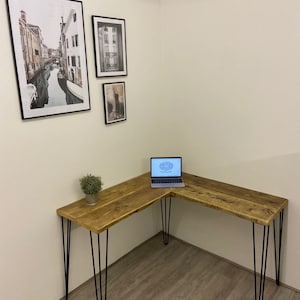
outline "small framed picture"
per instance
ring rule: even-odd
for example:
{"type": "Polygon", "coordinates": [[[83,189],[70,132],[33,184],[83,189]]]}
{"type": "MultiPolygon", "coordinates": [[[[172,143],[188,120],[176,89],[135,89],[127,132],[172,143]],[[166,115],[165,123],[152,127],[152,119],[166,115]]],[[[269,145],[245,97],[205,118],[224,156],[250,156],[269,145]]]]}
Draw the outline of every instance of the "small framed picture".
{"type": "Polygon", "coordinates": [[[124,19],[112,18],[96,16],[92,16],[93,33],[94,43],[95,62],[96,72],[96,77],[127,76],[127,65],[126,42],[125,21],[124,19]]]}
{"type": "Polygon", "coordinates": [[[36,0],[7,0],[13,50],[18,85],[22,119],[28,119],[75,112],[90,110],[90,103],[88,73],[86,59],[86,49],[82,1],[58,0],[45,0],[41,2],[36,0]]]}
{"type": "Polygon", "coordinates": [[[105,111],[105,123],[108,124],[126,120],[126,103],[125,86],[125,82],[116,82],[114,83],[104,83],[103,86],[104,109],[105,111]]]}

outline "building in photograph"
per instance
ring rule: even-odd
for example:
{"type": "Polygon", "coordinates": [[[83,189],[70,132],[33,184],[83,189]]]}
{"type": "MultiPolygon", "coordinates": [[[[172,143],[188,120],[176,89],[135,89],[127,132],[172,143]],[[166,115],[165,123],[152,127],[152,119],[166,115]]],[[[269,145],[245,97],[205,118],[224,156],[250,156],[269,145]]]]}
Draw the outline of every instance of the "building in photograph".
{"type": "Polygon", "coordinates": [[[71,93],[72,93],[79,98],[82,99],[82,79],[81,62],[79,42],[79,38],[77,22],[77,15],[75,10],[71,10],[68,17],[65,23],[62,17],[61,30],[60,46],[61,54],[61,60],[60,64],[61,66],[61,70],[60,77],[66,80],[66,84],[71,93]]]}
{"type": "Polygon", "coordinates": [[[41,68],[43,64],[43,57],[42,59],[43,51],[42,42],[43,40],[40,28],[38,26],[27,23],[26,12],[21,10],[21,16],[19,19],[19,24],[21,39],[22,49],[27,82],[29,82],[41,68]]]}
{"type": "Polygon", "coordinates": [[[102,72],[123,71],[122,47],[121,28],[120,24],[113,24],[101,23],[98,29],[99,43],[101,59],[100,58],[101,70],[102,72]]]}

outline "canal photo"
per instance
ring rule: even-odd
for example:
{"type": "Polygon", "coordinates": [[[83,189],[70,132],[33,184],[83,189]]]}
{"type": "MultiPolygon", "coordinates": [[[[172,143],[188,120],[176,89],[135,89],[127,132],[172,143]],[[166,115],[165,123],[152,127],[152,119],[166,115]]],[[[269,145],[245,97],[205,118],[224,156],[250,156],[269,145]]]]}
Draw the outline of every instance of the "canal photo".
{"type": "Polygon", "coordinates": [[[90,104],[84,28],[82,2],[70,0],[7,0],[12,38],[12,44],[16,68],[16,74],[19,90],[22,119],[27,119],[81,111],[90,110],[90,104]]]}

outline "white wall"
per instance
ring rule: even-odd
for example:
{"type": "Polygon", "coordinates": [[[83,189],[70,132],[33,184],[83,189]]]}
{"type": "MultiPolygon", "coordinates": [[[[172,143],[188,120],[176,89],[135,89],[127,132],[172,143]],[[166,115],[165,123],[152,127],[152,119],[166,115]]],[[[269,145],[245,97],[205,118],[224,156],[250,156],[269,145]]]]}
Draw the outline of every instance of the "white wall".
{"type": "MultiPolygon", "coordinates": [[[[5,5],[4,1],[0,3],[1,71],[0,149],[1,214],[0,281],[1,298],[10,299],[57,299],[63,295],[63,276],[60,221],[55,212],[57,208],[83,196],[78,186],[78,178],[88,172],[99,174],[107,187],[148,170],[148,156],[166,153],[183,155],[186,171],[286,197],[290,200],[286,216],[282,276],[283,282],[300,289],[297,230],[300,211],[298,186],[299,144],[298,136],[300,125],[298,121],[299,100],[299,42],[298,25],[300,5],[297,1],[261,1],[131,0],[110,0],[94,1],[84,0],[84,10],[87,53],[92,111],[23,122],[20,117],[16,80],[5,5]],[[126,18],[129,75],[123,78],[95,79],[91,15],[126,18]],[[101,83],[124,79],[126,86],[128,121],[110,126],[104,125],[101,83]],[[176,135],[171,134],[170,125],[177,127],[176,135]],[[160,124],[164,125],[164,131],[159,128],[160,124]]],[[[252,267],[251,227],[248,222],[180,200],[174,206],[172,234],[246,266],[252,267]]],[[[110,235],[110,263],[159,230],[158,209],[154,206],[114,226],[110,235]]],[[[77,286],[92,275],[87,232],[75,226],[72,234],[71,289],[77,286]]]]}
{"type": "MultiPolygon", "coordinates": [[[[282,269],[282,281],[300,290],[299,261],[300,245],[298,237],[298,230],[300,226],[300,196],[299,185],[300,141],[299,137],[300,129],[299,115],[300,105],[300,48],[299,29],[300,3],[296,1],[234,1],[162,0],[163,67],[165,83],[165,95],[168,99],[177,123],[180,119],[179,132],[169,144],[169,148],[176,148],[184,157],[185,171],[285,197],[289,199],[289,207],[286,215],[282,269]]],[[[252,268],[252,248],[251,223],[185,202],[181,200],[174,209],[173,234],[179,237],[243,265],[252,268]]],[[[269,275],[273,277],[273,251],[269,257],[269,275]]]]}
{"type": "MultiPolygon", "coordinates": [[[[0,6],[1,25],[0,30],[1,41],[0,54],[1,59],[0,82],[1,89],[0,136],[1,141],[0,154],[1,207],[0,226],[1,245],[0,250],[0,283],[1,299],[48,300],[58,299],[64,295],[62,246],[60,220],[56,214],[56,209],[84,196],[79,187],[78,178],[89,172],[102,176],[105,188],[149,170],[148,157],[157,153],[156,143],[161,137],[152,135],[159,123],[161,111],[156,110],[160,102],[160,77],[158,71],[160,67],[160,29],[159,22],[152,22],[159,17],[159,1],[121,0],[102,0],[98,1],[83,1],[91,103],[92,111],[38,119],[21,121],[19,103],[5,1],[1,1],[0,6]],[[127,30],[128,76],[105,79],[96,79],[95,75],[91,15],[125,18],[127,30]],[[102,82],[125,81],[126,85],[128,121],[106,126],[104,122],[102,91],[102,82]],[[153,122],[154,115],[158,120],[153,122]]],[[[159,231],[157,207],[153,206],[141,213],[112,227],[110,237],[110,263],[133,248],[159,231]]],[[[75,226],[72,235],[70,289],[74,288],[92,276],[92,268],[88,232],[75,226]]]]}

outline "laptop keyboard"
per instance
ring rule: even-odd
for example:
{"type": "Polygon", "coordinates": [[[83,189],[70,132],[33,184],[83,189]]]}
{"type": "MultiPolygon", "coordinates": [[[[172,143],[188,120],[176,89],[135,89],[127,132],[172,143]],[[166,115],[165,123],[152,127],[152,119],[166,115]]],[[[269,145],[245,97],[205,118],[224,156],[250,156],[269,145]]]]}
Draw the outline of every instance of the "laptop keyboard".
{"type": "Polygon", "coordinates": [[[181,183],[182,181],[183,180],[179,178],[177,179],[152,179],[152,182],[155,183],[160,183],[158,184],[163,183],[181,183]]]}

